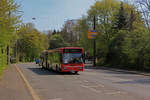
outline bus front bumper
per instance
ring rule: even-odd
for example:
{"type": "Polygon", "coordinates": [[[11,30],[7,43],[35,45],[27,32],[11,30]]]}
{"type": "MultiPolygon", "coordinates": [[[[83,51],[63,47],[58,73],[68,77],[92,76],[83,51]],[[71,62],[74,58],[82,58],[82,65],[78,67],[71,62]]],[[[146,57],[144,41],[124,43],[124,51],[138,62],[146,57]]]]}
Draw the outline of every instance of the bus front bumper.
{"type": "Polygon", "coordinates": [[[82,66],[75,66],[71,67],[69,66],[65,66],[62,68],[62,72],[66,72],[79,71],[84,71],[84,67],[82,66]]]}

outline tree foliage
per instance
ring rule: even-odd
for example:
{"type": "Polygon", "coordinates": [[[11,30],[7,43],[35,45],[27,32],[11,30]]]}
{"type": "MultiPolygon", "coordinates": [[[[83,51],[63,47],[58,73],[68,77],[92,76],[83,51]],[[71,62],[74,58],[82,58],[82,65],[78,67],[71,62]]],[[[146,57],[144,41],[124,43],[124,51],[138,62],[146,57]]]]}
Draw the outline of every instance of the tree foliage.
{"type": "Polygon", "coordinates": [[[3,48],[4,47],[9,44],[10,44],[10,40],[12,40],[15,36],[15,30],[19,21],[19,17],[20,17],[18,14],[18,10],[19,6],[13,1],[15,0],[1,0],[0,3],[0,44],[3,48]]]}
{"type": "Polygon", "coordinates": [[[49,40],[49,45],[50,43],[49,48],[49,49],[53,49],[67,46],[68,44],[64,41],[63,37],[59,34],[55,34],[51,36],[49,40]]]}
{"type": "Polygon", "coordinates": [[[122,1],[121,3],[118,15],[117,16],[116,29],[120,30],[125,28],[127,24],[127,19],[126,14],[123,3],[122,1]]]}
{"type": "Polygon", "coordinates": [[[3,69],[5,69],[8,63],[7,64],[8,59],[8,55],[13,52],[11,52],[16,40],[16,29],[18,26],[19,21],[20,23],[20,14],[18,10],[19,10],[19,5],[13,0],[0,0],[0,75],[3,69]],[[10,48],[10,52],[8,54],[8,48],[7,50],[8,46],[10,48]]]}
{"type": "Polygon", "coordinates": [[[135,0],[135,4],[139,12],[141,13],[143,18],[145,22],[145,24],[149,31],[150,33],[150,0],[135,0]]]}
{"type": "Polygon", "coordinates": [[[88,12],[88,15],[79,20],[78,24],[79,24],[76,28],[77,30],[80,34],[80,45],[84,47],[92,56],[93,42],[93,41],[88,39],[87,37],[88,29],[93,29],[93,17],[96,16],[96,30],[98,33],[98,35],[96,39],[97,47],[97,55],[98,63],[101,65],[106,65],[119,67],[128,68],[140,69],[149,68],[150,62],[149,64],[150,59],[149,50],[150,45],[149,38],[150,40],[150,35],[148,31],[148,27],[145,24],[142,18],[143,14],[139,13],[135,6],[126,2],[122,2],[118,0],[100,0],[102,1],[98,1],[92,6],[91,7],[88,12]]]}
{"type": "Polygon", "coordinates": [[[44,50],[48,48],[48,38],[46,37],[47,36],[41,33],[36,29],[35,29],[33,24],[32,23],[28,23],[28,24],[23,25],[25,24],[23,24],[18,31],[18,34],[19,38],[17,42],[17,48],[18,56],[20,61],[32,61],[36,58],[39,57],[40,53],[40,51],[44,50]]]}

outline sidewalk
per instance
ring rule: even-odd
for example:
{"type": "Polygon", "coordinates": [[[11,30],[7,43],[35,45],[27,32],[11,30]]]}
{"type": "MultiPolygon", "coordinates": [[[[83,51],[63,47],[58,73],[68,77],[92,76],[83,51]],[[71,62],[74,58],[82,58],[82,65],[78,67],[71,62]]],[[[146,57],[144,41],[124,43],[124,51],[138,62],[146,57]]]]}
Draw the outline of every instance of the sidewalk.
{"type": "Polygon", "coordinates": [[[150,76],[150,72],[134,71],[131,71],[123,69],[120,69],[108,67],[103,67],[99,66],[93,67],[92,64],[87,64],[87,67],[85,64],[86,67],[84,68],[89,69],[100,69],[113,71],[118,72],[128,73],[133,74],[137,74],[146,76],[150,76]]]}
{"type": "Polygon", "coordinates": [[[33,100],[32,95],[31,97],[30,93],[26,87],[26,86],[23,80],[20,75],[17,71],[14,65],[12,65],[6,69],[3,73],[2,79],[0,79],[0,100],[33,100]]]}

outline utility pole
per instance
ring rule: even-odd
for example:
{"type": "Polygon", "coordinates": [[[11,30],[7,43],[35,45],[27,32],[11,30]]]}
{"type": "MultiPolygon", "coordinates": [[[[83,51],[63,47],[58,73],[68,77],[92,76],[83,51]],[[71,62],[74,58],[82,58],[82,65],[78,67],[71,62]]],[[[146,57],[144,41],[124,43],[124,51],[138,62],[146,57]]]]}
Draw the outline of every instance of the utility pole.
{"type": "Polygon", "coordinates": [[[15,55],[16,63],[18,63],[18,57],[17,54],[18,56],[17,52],[18,48],[17,49],[18,44],[18,40],[16,38],[15,50],[15,55]]]}
{"type": "Polygon", "coordinates": [[[8,44],[7,49],[7,64],[10,64],[10,48],[8,44]]]}
{"type": "MultiPolygon", "coordinates": [[[[96,67],[96,36],[93,41],[94,41],[93,44],[94,42],[93,51],[93,59],[94,57],[93,62],[93,66],[96,67]]],[[[96,30],[96,17],[94,15],[93,24],[93,30],[96,30]]]]}
{"type": "MultiPolygon", "coordinates": [[[[7,45],[7,49],[6,47],[7,51],[6,49],[7,53],[7,64],[10,64],[10,47],[8,43],[7,45]]],[[[10,9],[8,14],[9,20],[11,16],[11,12],[10,9]]],[[[10,23],[11,23],[11,22],[10,21],[10,23]]],[[[9,27],[10,27],[10,26],[9,25],[9,27]]],[[[10,41],[9,42],[10,44],[10,41]]]]}

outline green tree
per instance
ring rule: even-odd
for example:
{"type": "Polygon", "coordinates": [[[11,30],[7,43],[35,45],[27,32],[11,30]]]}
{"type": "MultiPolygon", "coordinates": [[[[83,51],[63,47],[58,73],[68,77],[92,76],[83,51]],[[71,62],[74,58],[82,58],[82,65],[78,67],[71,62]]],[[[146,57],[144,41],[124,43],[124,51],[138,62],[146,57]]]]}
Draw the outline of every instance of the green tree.
{"type": "Polygon", "coordinates": [[[19,39],[18,40],[17,47],[18,57],[20,61],[31,61],[36,60],[34,59],[40,56],[40,51],[44,50],[48,48],[48,37],[47,39],[46,35],[42,34],[36,29],[35,29],[33,24],[31,23],[29,23],[25,25],[22,25],[18,32],[19,39]]]}
{"type": "Polygon", "coordinates": [[[67,46],[67,44],[64,40],[60,34],[54,34],[56,35],[52,35],[50,38],[49,43],[50,41],[49,49],[53,49],[67,46]]]}
{"type": "Polygon", "coordinates": [[[78,26],[75,27],[76,32],[78,32],[80,36],[79,45],[79,46],[84,47],[85,51],[88,52],[88,53],[91,57],[93,53],[92,52],[93,48],[92,50],[92,44],[93,46],[92,42],[93,44],[92,40],[89,40],[88,37],[88,28],[89,30],[88,22],[86,17],[82,17],[82,19],[78,20],[78,26]]]}
{"type": "Polygon", "coordinates": [[[125,11],[123,2],[121,2],[119,12],[117,16],[116,29],[121,30],[121,29],[125,29],[127,25],[127,20],[126,11],[125,11]]]}
{"type": "Polygon", "coordinates": [[[127,68],[127,66],[136,66],[131,68],[141,69],[142,68],[148,68],[149,64],[149,46],[149,36],[147,27],[145,25],[144,20],[143,22],[141,13],[139,13],[134,5],[129,4],[125,2],[121,2],[117,0],[101,0],[103,1],[98,1],[92,6],[91,7],[88,12],[88,16],[86,16],[83,18],[79,20],[78,25],[76,28],[77,30],[80,34],[80,45],[84,47],[87,50],[89,50],[91,55],[92,55],[93,43],[93,41],[88,39],[87,37],[88,29],[92,29],[93,25],[93,17],[96,16],[96,30],[98,33],[98,35],[96,39],[97,47],[97,56],[99,64],[104,65],[115,66],[127,68]],[[139,67],[139,66],[143,66],[144,67],[139,67]]]}
{"type": "MultiPolygon", "coordinates": [[[[10,51],[12,51],[12,47],[14,46],[16,40],[16,36],[15,32],[19,22],[20,22],[19,18],[20,18],[19,14],[21,14],[17,11],[19,10],[19,5],[13,0],[0,0],[0,53],[1,51],[0,56],[0,74],[1,72],[7,65],[6,65],[7,63],[5,62],[9,61],[10,56],[7,56],[7,50],[8,52],[7,47],[9,47],[10,51]]],[[[9,54],[12,53],[12,52],[9,52],[9,54]]]]}
{"type": "Polygon", "coordinates": [[[0,28],[0,42],[1,46],[5,46],[4,47],[9,44],[15,41],[11,41],[9,40],[13,40],[15,36],[15,30],[19,21],[20,16],[18,14],[17,16],[19,6],[17,5],[18,4],[13,1],[15,0],[1,0],[0,3],[0,23],[1,21],[0,28]]]}
{"type": "MultiPolygon", "coordinates": [[[[90,50],[90,55],[94,54],[92,53],[93,47],[93,40],[88,40],[90,39],[84,37],[87,37],[88,29],[93,29],[93,17],[96,16],[96,30],[98,33],[97,40],[96,38],[97,48],[97,56],[99,60],[99,61],[104,63],[106,59],[107,54],[109,51],[109,46],[112,36],[113,35],[112,30],[114,15],[118,12],[119,6],[119,2],[116,0],[103,0],[101,1],[97,1],[92,7],[91,5],[91,9],[88,11],[88,15],[87,18],[85,17],[86,20],[84,20],[85,25],[83,26],[86,26],[85,28],[83,27],[80,29],[79,33],[82,34],[82,37],[80,37],[80,41],[84,40],[82,41],[84,42],[85,40],[85,44],[84,47],[88,48],[89,52],[90,50]],[[80,30],[86,30],[84,32],[84,33],[80,30]]],[[[78,23],[81,25],[83,24],[78,23]]],[[[81,44],[83,44],[82,42],[81,44]]]]}

